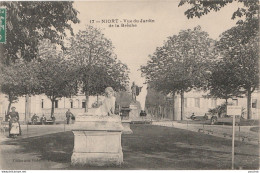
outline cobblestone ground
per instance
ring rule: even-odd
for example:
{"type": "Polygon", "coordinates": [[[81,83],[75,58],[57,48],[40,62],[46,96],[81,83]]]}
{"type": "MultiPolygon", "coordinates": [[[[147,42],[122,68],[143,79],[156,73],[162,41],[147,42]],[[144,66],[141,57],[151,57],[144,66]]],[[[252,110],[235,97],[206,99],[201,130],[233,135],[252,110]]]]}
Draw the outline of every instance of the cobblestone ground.
{"type": "MultiPolygon", "coordinates": [[[[124,156],[124,163],[119,167],[72,167],[70,164],[70,159],[73,149],[73,133],[70,131],[69,126],[65,126],[65,133],[64,130],[64,125],[42,126],[33,126],[29,127],[28,134],[26,134],[26,127],[22,127],[24,132],[23,136],[16,139],[5,138],[1,138],[1,158],[0,156],[1,169],[37,170],[40,169],[113,169],[168,169],[177,170],[182,169],[189,170],[208,169],[212,170],[227,169],[231,169],[231,139],[227,138],[219,137],[179,128],[139,124],[130,125],[134,134],[122,135],[122,144],[124,156]]],[[[259,169],[259,145],[252,144],[246,142],[236,141],[235,146],[235,169],[259,169]]]]}

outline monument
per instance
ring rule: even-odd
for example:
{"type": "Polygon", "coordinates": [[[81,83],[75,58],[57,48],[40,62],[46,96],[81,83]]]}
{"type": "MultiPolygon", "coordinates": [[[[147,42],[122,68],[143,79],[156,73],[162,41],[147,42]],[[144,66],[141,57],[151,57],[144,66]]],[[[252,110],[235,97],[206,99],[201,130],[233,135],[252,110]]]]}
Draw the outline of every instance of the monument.
{"type": "Polygon", "coordinates": [[[132,100],[129,106],[130,110],[131,108],[129,115],[129,119],[132,121],[139,121],[140,119],[140,114],[141,108],[140,103],[136,100],[136,96],[138,96],[140,92],[142,87],[137,87],[139,86],[135,85],[135,82],[133,82],[131,87],[132,93],[132,100]]]}
{"type": "Polygon", "coordinates": [[[86,165],[97,166],[116,165],[120,165],[123,161],[123,155],[121,143],[121,136],[123,129],[120,116],[114,115],[115,103],[115,99],[113,96],[113,88],[109,87],[105,89],[106,97],[99,108],[94,109],[87,113],[81,114],[76,116],[76,121],[74,125],[73,123],[72,131],[74,135],[74,146],[73,153],[71,157],[71,165],[86,165]]]}
{"type": "Polygon", "coordinates": [[[131,129],[130,130],[130,126],[131,120],[129,118],[129,114],[131,110],[129,107],[122,107],[121,110],[121,117],[123,128],[124,126],[123,134],[131,134],[133,133],[131,129]]]}

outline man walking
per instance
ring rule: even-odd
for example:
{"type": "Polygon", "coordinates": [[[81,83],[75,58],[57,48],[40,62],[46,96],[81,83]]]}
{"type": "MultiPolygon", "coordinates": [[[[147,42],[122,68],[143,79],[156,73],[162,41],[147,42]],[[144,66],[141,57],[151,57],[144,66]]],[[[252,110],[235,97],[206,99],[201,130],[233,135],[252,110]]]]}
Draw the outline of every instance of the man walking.
{"type": "Polygon", "coordinates": [[[70,122],[70,118],[74,115],[70,112],[70,109],[68,109],[68,111],[66,113],[67,124],[71,123],[70,122]]]}

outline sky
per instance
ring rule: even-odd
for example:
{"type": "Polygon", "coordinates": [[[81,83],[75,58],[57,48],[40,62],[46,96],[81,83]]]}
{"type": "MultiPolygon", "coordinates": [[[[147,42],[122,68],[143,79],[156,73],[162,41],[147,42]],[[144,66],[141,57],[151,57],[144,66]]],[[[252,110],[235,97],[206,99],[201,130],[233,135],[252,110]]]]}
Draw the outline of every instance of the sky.
{"type": "Polygon", "coordinates": [[[92,25],[102,29],[105,37],[110,39],[115,47],[114,51],[119,59],[129,67],[130,71],[130,83],[134,82],[140,86],[144,86],[144,89],[141,93],[143,95],[147,93],[145,92],[146,85],[144,85],[145,78],[141,77],[140,66],[146,64],[149,55],[153,54],[156,48],[162,46],[167,37],[178,34],[182,30],[193,28],[199,25],[202,27],[202,30],[208,32],[210,38],[217,39],[221,33],[234,26],[235,26],[236,20],[231,20],[233,12],[237,9],[239,4],[235,2],[226,6],[218,12],[212,12],[200,18],[188,19],[183,13],[190,7],[187,5],[179,7],[178,8],[179,0],[163,0],[159,1],[151,0],[135,0],[121,1],[117,0],[111,1],[101,1],[78,1],[74,2],[75,9],[79,11],[78,18],[82,21],[78,24],[72,24],[75,34],[80,30],[84,30],[87,25],[92,25]],[[134,23],[137,27],[109,27],[109,23],[102,23],[102,20],[111,20],[114,19],[118,19],[119,25],[126,24],[123,19],[132,20],[139,20],[139,23],[134,23]],[[155,22],[144,23],[140,23],[140,19],[147,20],[152,19],[155,22]],[[100,24],[96,22],[100,20],[100,24]]]}

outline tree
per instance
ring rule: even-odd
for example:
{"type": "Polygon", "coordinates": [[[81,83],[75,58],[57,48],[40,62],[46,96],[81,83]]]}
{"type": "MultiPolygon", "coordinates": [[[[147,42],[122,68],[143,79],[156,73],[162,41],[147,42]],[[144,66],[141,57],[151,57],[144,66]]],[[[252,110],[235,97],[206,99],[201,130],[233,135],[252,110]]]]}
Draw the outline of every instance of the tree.
{"type": "Polygon", "coordinates": [[[71,30],[71,34],[73,34],[72,29],[69,23],[78,23],[77,12],[73,7],[73,2],[66,1],[52,2],[32,2],[18,1],[16,2],[0,2],[0,6],[6,7],[8,12],[7,19],[7,38],[6,44],[0,44],[4,48],[0,48],[3,54],[1,62],[8,65],[12,62],[14,62],[21,58],[28,61],[37,57],[38,48],[40,41],[44,38],[50,39],[52,43],[60,44],[64,49],[63,39],[66,35],[65,29],[71,30]]]}
{"type": "Polygon", "coordinates": [[[120,91],[116,93],[116,101],[117,105],[119,105],[121,107],[129,107],[130,104],[132,100],[131,98],[131,94],[127,91],[120,91]]]}
{"type": "Polygon", "coordinates": [[[54,108],[55,100],[62,97],[71,97],[71,96],[76,94],[77,92],[77,83],[75,77],[75,73],[71,64],[60,55],[59,56],[55,56],[49,55],[49,56],[41,59],[41,61],[37,62],[37,64],[36,75],[39,82],[40,88],[41,93],[43,93],[50,99],[52,104],[51,112],[51,116],[53,119],[54,115],[54,108]]]}
{"type": "Polygon", "coordinates": [[[161,92],[159,92],[152,88],[153,87],[148,86],[147,91],[147,93],[145,103],[145,107],[149,110],[149,114],[151,112],[155,115],[156,113],[158,117],[159,111],[159,107],[165,107],[166,105],[166,98],[165,94],[164,94],[161,92]]]}
{"type": "Polygon", "coordinates": [[[18,98],[18,97],[23,96],[27,94],[32,95],[36,94],[39,92],[39,88],[38,84],[37,79],[34,72],[35,66],[34,62],[27,63],[23,61],[20,61],[15,64],[13,64],[9,66],[2,66],[0,75],[1,77],[1,92],[7,95],[7,96],[9,103],[7,111],[9,112],[10,110],[11,104],[16,102],[18,98]]]}
{"type": "Polygon", "coordinates": [[[243,92],[240,91],[239,82],[239,80],[236,75],[233,69],[233,64],[225,61],[221,60],[214,65],[210,76],[208,84],[208,90],[209,88],[210,92],[208,95],[209,97],[225,99],[225,106],[229,105],[228,104],[228,100],[229,98],[233,98],[235,96],[240,97],[243,92]]]}
{"type": "MultiPolygon", "coordinates": [[[[32,2],[18,1],[16,2],[0,2],[0,6],[6,8],[8,13],[7,18],[6,30],[8,40],[7,38],[6,44],[0,44],[0,52],[1,50],[0,59],[1,63],[8,65],[14,63],[20,59],[24,59],[26,61],[30,61],[38,56],[38,48],[41,40],[45,38],[45,39],[49,39],[53,43],[59,44],[64,49],[63,39],[66,35],[65,29],[70,31],[73,36],[73,31],[69,23],[79,23],[77,16],[77,11],[73,7],[73,2],[64,1],[54,2],[32,2]]],[[[28,103],[29,96],[27,93],[26,98],[26,103],[28,103]]],[[[26,104],[26,116],[28,113],[28,104],[26,104]]]]}
{"type": "MultiPolygon", "coordinates": [[[[77,69],[78,73],[78,80],[81,85],[82,90],[85,94],[86,98],[86,105],[88,106],[89,95],[95,95],[102,94],[105,88],[109,86],[113,87],[117,91],[125,88],[128,84],[128,75],[129,71],[126,65],[117,60],[116,56],[113,51],[112,43],[109,39],[105,38],[104,34],[98,29],[91,26],[88,26],[85,31],[80,31],[75,37],[70,38],[70,46],[66,53],[69,59],[73,60],[74,65],[77,69]]],[[[86,107],[85,111],[87,111],[87,106],[86,107]]]]}
{"type": "Polygon", "coordinates": [[[185,14],[188,18],[199,17],[206,14],[212,10],[218,11],[229,3],[236,1],[243,4],[245,6],[237,9],[233,14],[231,19],[234,19],[237,17],[244,17],[244,20],[240,19],[237,23],[238,25],[223,33],[218,47],[222,52],[227,57],[225,61],[234,64],[233,70],[234,70],[236,74],[241,80],[239,80],[241,84],[239,86],[243,88],[247,91],[247,111],[248,118],[251,118],[251,94],[259,84],[258,56],[259,24],[259,0],[227,0],[213,1],[203,0],[199,1],[185,0],[180,0],[179,7],[187,3],[191,5],[191,8],[186,11],[185,14]]]}
{"type": "Polygon", "coordinates": [[[210,70],[211,66],[211,61],[213,61],[215,54],[213,50],[214,40],[210,39],[207,33],[202,31],[199,26],[191,30],[191,29],[180,31],[180,34],[169,37],[162,47],[157,48],[154,54],[150,58],[146,66],[141,67],[142,72],[146,77],[147,82],[150,83],[153,88],[164,93],[171,93],[174,95],[176,92],[181,94],[181,118],[182,120],[184,109],[184,92],[189,91],[194,88],[204,88],[207,84],[207,70],[210,70]]]}
{"type": "Polygon", "coordinates": [[[256,23],[250,22],[244,22],[244,24],[232,28],[222,33],[220,40],[217,44],[218,50],[222,53],[225,64],[232,64],[231,68],[237,80],[232,83],[235,86],[242,89],[246,92],[247,96],[247,118],[250,119],[251,117],[251,95],[255,90],[255,89],[259,87],[259,59],[258,61],[259,43],[258,44],[259,37],[258,30],[254,30],[254,28],[258,28],[256,23]],[[257,26],[252,28],[252,25],[257,26]]]}
{"type": "MultiPolygon", "coordinates": [[[[258,5],[259,1],[257,0],[211,0],[213,1],[205,0],[196,1],[194,0],[180,0],[179,6],[181,6],[185,4],[190,4],[191,8],[186,11],[185,14],[188,18],[198,17],[199,18],[204,15],[208,14],[211,11],[218,11],[225,6],[230,3],[235,2],[235,1],[243,4],[244,6],[243,8],[239,8],[233,13],[232,18],[233,19],[237,18],[235,17],[240,17],[245,16],[245,21],[249,21],[253,20],[258,17],[258,13],[259,9],[258,5]]],[[[238,24],[242,24],[244,20],[240,20],[239,19],[238,24]]]]}

